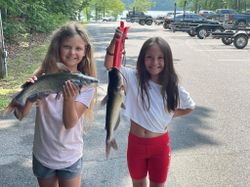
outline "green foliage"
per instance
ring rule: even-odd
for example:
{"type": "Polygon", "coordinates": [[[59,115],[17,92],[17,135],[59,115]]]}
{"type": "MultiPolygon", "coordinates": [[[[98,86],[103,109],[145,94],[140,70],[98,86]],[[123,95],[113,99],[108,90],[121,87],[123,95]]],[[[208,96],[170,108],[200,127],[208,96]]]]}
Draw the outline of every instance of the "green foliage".
{"type": "Polygon", "coordinates": [[[22,49],[22,53],[18,54],[15,58],[9,59],[8,60],[8,77],[5,78],[0,80],[0,112],[7,106],[10,101],[12,97],[12,95],[16,94],[19,90],[21,85],[31,76],[36,69],[40,66],[43,59],[47,50],[48,46],[47,44],[41,44],[36,46],[30,47],[23,47],[22,49]]]}
{"type": "Polygon", "coordinates": [[[250,0],[181,0],[177,0],[177,5],[179,8],[183,8],[184,4],[185,1],[187,2],[187,8],[191,10],[196,12],[201,9],[216,10],[214,9],[224,8],[228,8],[237,10],[241,11],[245,11],[245,10],[250,8],[250,0]]]}
{"type": "Polygon", "coordinates": [[[23,24],[19,22],[3,22],[3,30],[5,38],[6,39],[10,41],[13,41],[13,38],[19,37],[17,36],[24,33],[26,33],[26,30],[23,24]]]}
{"type": "Polygon", "coordinates": [[[92,9],[94,13],[95,12],[96,19],[99,19],[101,17],[108,16],[112,15],[112,16],[116,17],[120,14],[125,10],[125,4],[121,1],[123,0],[91,0],[89,4],[91,11],[92,9]]]}
{"type": "Polygon", "coordinates": [[[135,0],[129,5],[129,9],[131,10],[136,9],[134,10],[144,12],[148,10],[155,5],[154,4],[152,1],[148,0],[135,0]]]}
{"type": "Polygon", "coordinates": [[[35,0],[37,1],[31,0],[0,0],[0,8],[2,16],[3,22],[3,29],[5,38],[11,40],[19,35],[24,33],[45,32],[50,32],[59,26],[70,20],[75,20],[80,17],[80,14],[84,12],[89,21],[91,14],[95,13],[97,17],[109,16],[111,15],[116,17],[120,14],[125,10],[125,6],[122,0],[35,0]]]}

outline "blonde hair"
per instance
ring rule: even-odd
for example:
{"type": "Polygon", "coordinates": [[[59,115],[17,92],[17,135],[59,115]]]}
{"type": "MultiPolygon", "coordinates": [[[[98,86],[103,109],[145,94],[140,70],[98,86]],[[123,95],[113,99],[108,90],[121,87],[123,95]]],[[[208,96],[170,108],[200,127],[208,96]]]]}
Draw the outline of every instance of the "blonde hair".
{"type": "MultiPolygon", "coordinates": [[[[82,73],[89,76],[96,77],[96,66],[93,55],[93,48],[90,42],[89,36],[88,35],[84,28],[79,24],[75,22],[70,22],[54,32],[52,36],[51,42],[48,48],[47,54],[46,55],[40,67],[36,70],[34,74],[38,76],[42,75],[43,73],[47,74],[48,73],[55,73],[60,71],[57,64],[59,62],[61,62],[60,52],[60,48],[64,40],[72,37],[76,35],[79,35],[83,40],[86,44],[85,55],[82,60],[77,66],[77,70],[82,73]]],[[[85,113],[86,119],[88,120],[92,120],[93,118],[93,112],[94,104],[96,103],[97,93],[96,95],[97,90],[96,89],[94,98],[91,103],[89,108],[85,113]]]]}

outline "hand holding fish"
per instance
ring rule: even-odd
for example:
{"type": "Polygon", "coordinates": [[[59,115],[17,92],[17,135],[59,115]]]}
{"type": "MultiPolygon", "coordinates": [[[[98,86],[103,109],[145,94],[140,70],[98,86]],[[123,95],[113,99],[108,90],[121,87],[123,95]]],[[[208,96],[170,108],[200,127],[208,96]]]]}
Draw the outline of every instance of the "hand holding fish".
{"type": "Polygon", "coordinates": [[[33,83],[37,80],[37,76],[33,75],[35,76],[31,76],[33,77],[27,79],[26,83],[33,83]]]}
{"type": "Polygon", "coordinates": [[[69,80],[65,81],[65,83],[63,87],[63,92],[64,100],[74,99],[79,93],[79,87],[78,87],[73,83],[69,80]]]}
{"type": "Polygon", "coordinates": [[[114,132],[117,128],[119,124],[120,120],[120,108],[122,107],[124,92],[123,82],[123,78],[121,73],[119,69],[120,69],[122,62],[122,57],[124,54],[124,44],[126,37],[127,32],[129,27],[124,27],[124,22],[120,22],[120,27],[116,27],[115,33],[110,45],[107,49],[104,66],[109,69],[108,76],[109,76],[108,83],[108,88],[106,97],[103,99],[102,104],[106,103],[106,117],[105,121],[106,137],[106,159],[109,156],[111,148],[117,150],[118,148],[116,141],[114,137],[114,132]]]}

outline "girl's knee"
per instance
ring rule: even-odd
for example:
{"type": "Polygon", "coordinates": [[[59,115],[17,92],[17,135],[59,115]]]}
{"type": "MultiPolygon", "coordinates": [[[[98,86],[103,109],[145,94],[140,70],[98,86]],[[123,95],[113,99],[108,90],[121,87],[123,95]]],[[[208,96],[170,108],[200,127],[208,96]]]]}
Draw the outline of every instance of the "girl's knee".
{"type": "Polygon", "coordinates": [[[147,185],[147,183],[146,178],[142,178],[144,179],[132,179],[133,185],[133,187],[146,187],[147,185]]]}

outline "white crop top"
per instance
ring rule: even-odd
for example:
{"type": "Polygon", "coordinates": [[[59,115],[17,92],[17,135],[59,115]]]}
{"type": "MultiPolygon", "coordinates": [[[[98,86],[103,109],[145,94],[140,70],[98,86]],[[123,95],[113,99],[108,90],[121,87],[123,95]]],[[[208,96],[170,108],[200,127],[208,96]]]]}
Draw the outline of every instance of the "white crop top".
{"type": "MultiPolygon", "coordinates": [[[[153,81],[149,81],[149,90],[150,108],[147,110],[144,109],[141,99],[141,96],[139,96],[138,87],[138,81],[136,75],[136,71],[130,68],[122,67],[121,71],[125,78],[124,82],[126,91],[126,95],[124,101],[125,109],[123,109],[123,114],[127,117],[135,122],[144,128],[152,132],[163,133],[167,131],[167,126],[170,122],[174,114],[175,113],[169,113],[165,111],[161,93],[161,86],[153,81]]],[[[179,86],[179,93],[180,103],[178,108],[182,109],[186,109],[188,108],[192,109],[196,106],[194,102],[187,91],[183,87],[179,86]]],[[[147,101],[147,99],[144,100],[147,101]]]]}
{"type": "MultiPolygon", "coordinates": [[[[84,117],[82,116],[74,127],[69,129],[65,129],[62,116],[63,112],[63,98],[62,94],[59,99],[55,98],[57,94],[50,94],[49,96],[43,99],[37,108],[36,114],[35,129],[34,139],[33,146],[33,153],[37,160],[47,167],[53,169],[61,169],[70,166],[82,157],[83,147],[83,123],[84,117]]],[[[75,101],[79,102],[88,107],[89,106],[94,95],[95,89],[93,88],[88,88],[83,91],[76,97],[75,101]]]]}

